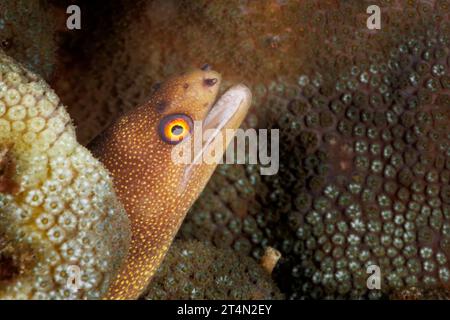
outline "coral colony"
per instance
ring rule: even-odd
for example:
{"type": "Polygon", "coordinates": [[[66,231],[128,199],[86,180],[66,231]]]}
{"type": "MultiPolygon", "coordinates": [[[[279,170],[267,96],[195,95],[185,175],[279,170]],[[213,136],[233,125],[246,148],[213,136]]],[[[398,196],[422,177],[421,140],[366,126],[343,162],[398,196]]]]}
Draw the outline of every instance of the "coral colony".
{"type": "Polygon", "coordinates": [[[74,129],[68,114],[53,91],[39,76],[26,70],[0,51],[0,143],[2,147],[1,160],[2,169],[0,203],[0,258],[1,276],[0,297],[6,299],[57,299],[102,298],[117,272],[121,262],[126,253],[129,241],[129,223],[125,212],[114,191],[111,179],[102,165],[84,147],[77,143],[74,129]],[[80,267],[82,280],[79,290],[72,291],[67,286],[69,274],[68,269],[72,264],[80,267]]]}
{"type": "MultiPolygon", "coordinates": [[[[171,0],[84,2],[68,10],[69,1],[0,1],[0,298],[76,299],[450,299],[450,2],[446,0],[370,0],[291,0],[243,1],[171,0]],[[187,157],[173,160],[182,150],[187,157]],[[197,139],[195,127],[203,130],[197,139]]],[[[198,311],[186,307],[179,312],[190,314],[198,311]]]]}

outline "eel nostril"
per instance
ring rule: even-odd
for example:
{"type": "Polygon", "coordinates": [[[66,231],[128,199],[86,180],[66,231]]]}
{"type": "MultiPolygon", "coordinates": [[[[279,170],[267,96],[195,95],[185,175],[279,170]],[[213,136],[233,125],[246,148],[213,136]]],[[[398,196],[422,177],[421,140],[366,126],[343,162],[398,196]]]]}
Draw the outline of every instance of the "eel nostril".
{"type": "Polygon", "coordinates": [[[204,64],[201,68],[202,71],[209,71],[211,70],[211,66],[208,64],[204,64]]]}
{"type": "Polygon", "coordinates": [[[216,78],[206,78],[208,79],[204,79],[204,83],[206,86],[210,86],[210,87],[215,85],[217,83],[218,79],[216,78]]]}

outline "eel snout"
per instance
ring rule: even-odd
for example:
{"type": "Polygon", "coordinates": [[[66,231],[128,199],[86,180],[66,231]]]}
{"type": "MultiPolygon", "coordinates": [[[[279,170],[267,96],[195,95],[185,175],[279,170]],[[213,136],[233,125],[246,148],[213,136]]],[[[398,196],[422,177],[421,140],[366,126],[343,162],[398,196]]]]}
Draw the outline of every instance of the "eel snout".
{"type": "Polygon", "coordinates": [[[185,141],[174,148],[173,155],[180,154],[182,148],[186,148],[186,146],[191,149],[192,161],[186,165],[184,175],[179,190],[185,189],[188,181],[192,178],[194,169],[200,166],[212,166],[210,170],[212,172],[229,145],[235,132],[239,127],[246,115],[251,104],[252,94],[248,87],[242,84],[231,87],[223,94],[212,107],[201,124],[194,126],[194,132],[185,141]],[[201,143],[195,142],[195,140],[201,140],[201,143]]]}

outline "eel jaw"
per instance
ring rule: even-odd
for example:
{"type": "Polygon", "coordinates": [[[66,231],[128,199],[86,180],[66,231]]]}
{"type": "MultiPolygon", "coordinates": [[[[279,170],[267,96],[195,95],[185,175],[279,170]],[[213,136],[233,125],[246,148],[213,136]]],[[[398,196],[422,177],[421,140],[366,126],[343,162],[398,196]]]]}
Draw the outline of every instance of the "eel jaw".
{"type": "MultiPolygon", "coordinates": [[[[207,115],[203,122],[203,131],[204,137],[201,152],[196,157],[203,156],[208,150],[219,135],[225,136],[225,130],[229,129],[234,130],[238,129],[246,115],[251,104],[252,95],[250,90],[244,85],[240,84],[232,87],[223,94],[213,106],[207,115]]],[[[225,144],[222,153],[226,150],[228,144],[225,144]]]]}
{"type": "Polygon", "coordinates": [[[244,85],[240,84],[232,87],[223,94],[210,110],[203,122],[203,131],[211,129],[217,130],[215,133],[207,137],[207,139],[203,145],[206,149],[211,143],[220,133],[224,133],[224,130],[229,129],[237,129],[245,117],[251,104],[252,95],[250,90],[244,85]]]}
{"type": "MultiPolygon", "coordinates": [[[[222,146],[220,154],[215,159],[220,159],[227,148],[232,139],[226,141],[226,130],[234,130],[238,129],[247,114],[251,104],[252,96],[251,91],[243,83],[232,87],[223,94],[212,107],[205,118],[202,123],[202,142],[200,151],[194,150],[191,163],[187,164],[184,171],[184,175],[180,186],[182,190],[191,178],[196,167],[203,165],[203,156],[211,151],[210,149],[215,147],[216,138],[221,136],[222,146]]],[[[195,136],[195,132],[191,136],[177,146],[181,148],[187,143],[193,142],[192,136],[195,136]]],[[[211,173],[217,164],[209,164],[211,173]]],[[[195,145],[194,142],[189,145],[195,145]]]]}

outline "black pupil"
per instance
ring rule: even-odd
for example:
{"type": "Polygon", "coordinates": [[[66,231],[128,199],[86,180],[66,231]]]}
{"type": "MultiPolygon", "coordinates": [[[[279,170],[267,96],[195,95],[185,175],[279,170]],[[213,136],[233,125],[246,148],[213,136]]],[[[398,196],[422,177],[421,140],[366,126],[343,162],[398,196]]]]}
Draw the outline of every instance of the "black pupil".
{"type": "Polygon", "coordinates": [[[171,130],[172,134],[176,135],[180,135],[183,131],[183,130],[182,126],[178,125],[174,125],[171,130]]]}

